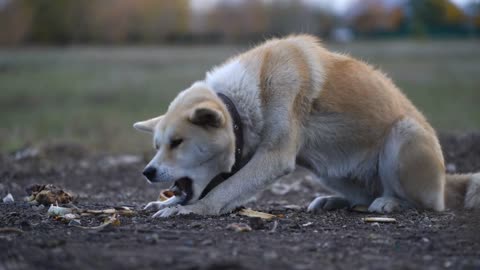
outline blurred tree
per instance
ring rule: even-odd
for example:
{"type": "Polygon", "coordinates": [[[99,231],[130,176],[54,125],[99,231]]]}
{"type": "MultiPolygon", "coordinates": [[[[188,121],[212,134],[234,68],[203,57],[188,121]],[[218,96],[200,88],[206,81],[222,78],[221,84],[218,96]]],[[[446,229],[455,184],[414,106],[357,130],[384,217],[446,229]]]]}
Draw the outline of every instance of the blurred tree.
{"type": "Polygon", "coordinates": [[[175,36],[181,36],[188,32],[190,13],[189,0],[168,1],[148,0],[92,0],[88,1],[66,0],[8,0],[4,7],[0,7],[0,43],[7,43],[32,42],[64,44],[71,42],[107,42],[112,43],[132,41],[164,41],[167,37],[175,39],[175,36]]]}
{"type": "Polygon", "coordinates": [[[350,14],[350,26],[358,33],[356,34],[371,36],[390,34],[398,34],[403,31],[406,19],[405,8],[404,4],[398,3],[397,4],[387,3],[382,0],[365,0],[363,1],[357,1],[350,9],[349,16],[350,14]]]}
{"type": "Polygon", "coordinates": [[[208,21],[206,26],[208,29],[206,32],[220,33],[226,41],[237,41],[261,35],[266,31],[266,19],[265,6],[261,0],[251,0],[249,1],[228,1],[220,2],[211,10],[206,14],[208,21]]]}
{"type": "Polygon", "coordinates": [[[333,26],[334,20],[333,16],[322,9],[316,8],[309,8],[300,0],[280,0],[274,1],[250,0],[248,1],[223,1],[218,3],[216,7],[207,14],[208,19],[207,30],[196,30],[203,33],[208,32],[220,33],[226,41],[237,41],[258,40],[274,36],[286,35],[293,33],[309,33],[324,36],[328,35],[333,26]]]}
{"type": "Polygon", "coordinates": [[[422,32],[427,32],[431,34],[444,34],[450,32],[461,32],[466,30],[467,18],[462,10],[454,4],[447,0],[410,0],[409,4],[412,11],[412,24],[413,28],[412,30],[414,34],[422,34],[422,32]]]}
{"type": "Polygon", "coordinates": [[[50,42],[63,43],[67,43],[72,39],[71,32],[72,27],[71,22],[70,15],[74,7],[76,0],[22,0],[29,6],[33,12],[32,17],[30,38],[37,42],[46,43],[50,42]]]}
{"type": "Polygon", "coordinates": [[[0,7],[0,44],[7,45],[14,45],[26,40],[31,28],[32,16],[32,10],[30,6],[24,1],[7,1],[1,9],[0,7]]]}

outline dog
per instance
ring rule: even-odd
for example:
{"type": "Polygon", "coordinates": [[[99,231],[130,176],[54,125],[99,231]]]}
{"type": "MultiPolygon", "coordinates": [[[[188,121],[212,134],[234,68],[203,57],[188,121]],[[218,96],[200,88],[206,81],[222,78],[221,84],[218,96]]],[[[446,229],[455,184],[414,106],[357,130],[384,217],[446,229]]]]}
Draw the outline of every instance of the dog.
{"type": "Polygon", "coordinates": [[[308,211],[331,210],[365,204],[371,212],[385,213],[411,208],[441,211],[447,208],[480,208],[480,174],[449,175],[445,173],[444,159],[435,131],[424,117],[386,75],[365,63],[345,55],[327,51],[315,37],[307,35],[297,35],[279,39],[272,39],[244,53],[234,57],[207,73],[205,79],[194,83],[175,98],[164,115],[133,124],[136,129],[153,134],[153,143],[157,151],[143,173],[150,182],[175,182],[174,186],[184,195],[180,203],[170,204],[152,202],[146,207],[158,209],[153,217],[166,217],[177,214],[217,215],[231,212],[277,179],[293,171],[297,165],[307,168],[317,175],[321,183],[335,195],[316,197],[308,207],[308,211]]]}

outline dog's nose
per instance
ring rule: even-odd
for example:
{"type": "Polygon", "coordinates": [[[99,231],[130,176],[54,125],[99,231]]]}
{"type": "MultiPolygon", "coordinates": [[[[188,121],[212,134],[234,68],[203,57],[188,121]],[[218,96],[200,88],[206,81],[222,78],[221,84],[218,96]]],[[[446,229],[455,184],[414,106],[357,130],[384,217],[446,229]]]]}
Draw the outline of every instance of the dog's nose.
{"type": "Polygon", "coordinates": [[[154,167],[148,166],[150,167],[145,168],[143,172],[143,174],[146,178],[150,180],[154,178],[156,174],[156,169],[154,167]]]}

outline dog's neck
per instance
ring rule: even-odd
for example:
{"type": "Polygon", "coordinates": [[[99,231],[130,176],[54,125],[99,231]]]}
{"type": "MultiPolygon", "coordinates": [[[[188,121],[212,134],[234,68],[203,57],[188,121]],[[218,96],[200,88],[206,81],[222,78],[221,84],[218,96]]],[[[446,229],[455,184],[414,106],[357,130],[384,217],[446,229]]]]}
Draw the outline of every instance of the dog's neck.
{"type": "Polygon", "coordinates": [[[243,164],[242,160],[243,158],[244,139],[243,136],[243,124],[241,118],[235,105],[229,97],[222,93],[217,93],[218,97],[223,101],[228,110],[232,120],[232,126],[235,137],[235,162],[231,170],[232,175],[239,170],[243,164]]]}
{"type": "Polygon", "coordinates": [[[213,178],[207,185],[202,192],[199,198],[200,200],[214,188],[233,175],[241,169],[248,161],[243,158],[244,139],[243,134],[243,124],[241,118],[237,109],[234,103],[229,97],[222,93],[217,93],[218,97],[222,100],[224,104],[227,108],[232,120],[232,127],[235,137],[235,162],[230,172],[228,173],[221,173],[213,178]]]}
{"type": "Polygon", "coordinates": [[[235,105],[243,126],[243,133],[244,143],[242,159],[249,159],[253,154],[261,139],[261,131],[263,128],[263,120],[261,108],[260,92],[258,79],[253,72],[246,69],[244,64],[235,59],[221,66],[214,69],[208,73],[205,82],[217,95],[221,93],[227,96],[235,105]]]}

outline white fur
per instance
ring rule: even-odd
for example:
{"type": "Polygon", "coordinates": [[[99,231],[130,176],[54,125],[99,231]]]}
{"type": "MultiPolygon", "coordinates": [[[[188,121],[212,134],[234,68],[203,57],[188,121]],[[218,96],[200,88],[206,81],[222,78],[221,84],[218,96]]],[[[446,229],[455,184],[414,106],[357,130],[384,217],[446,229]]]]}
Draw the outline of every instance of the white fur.
{"type": "Polygon", "coordinates": [[[222,93],[229,97],[235,104],[241,118],[243,126],[244,140],[244,157],[250,155],[254,150],[260,141],[260,133],[263,127],[263,119],[261,102],[259,96],[260,91],[258,74],[254,73],[252,70],[248,70],[242,62],[238,59],[233,59],[223,65],[214,68],[209,72],[207,72],[204,83],[216,93],[222,93]]]}

